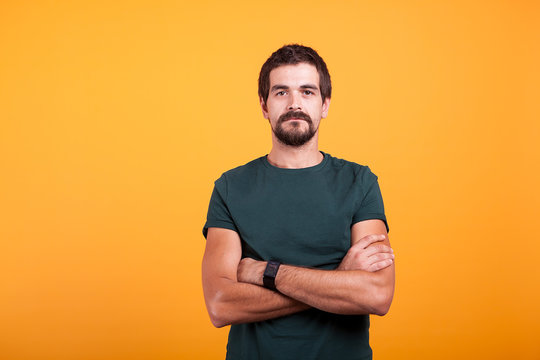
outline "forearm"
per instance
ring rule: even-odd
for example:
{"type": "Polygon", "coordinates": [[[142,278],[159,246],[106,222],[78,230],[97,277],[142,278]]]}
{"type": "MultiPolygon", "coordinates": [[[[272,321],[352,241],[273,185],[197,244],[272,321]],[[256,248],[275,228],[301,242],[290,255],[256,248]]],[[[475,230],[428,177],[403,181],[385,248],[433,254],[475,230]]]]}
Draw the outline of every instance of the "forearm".
{"type": "Polygon", "coordinates": [[[310,306],[279,293],[252,284],[242,283],[227,279],[221,279],[219,290],[213,291],[209,289],[205,290],[206,303],[211,320],[216,327],[220,327],[233,324],[253,322],[261,321],[288,315],[308,309],[310,306]]]}
{"type": "Polygon", "coordinates": [[[212,322],[216,327],[221,327],[226,325],[260,321],[287,315],[310,308],[308,306],[286,296],[255,285],[240,282],[236,275],[241,257],[241,244],[238,234],[232,230],[217,228],[209,228],[207,242],[202,264],[202,271],[203,289],[206,306],[212,322]]]}
{"type": "Polygon", "coordinates": [[[285,295],[324,311],[341,314],[371,314],[384,315],[388,310],[393,296],[394,284],[394,267],[392,266],[377,272],[368,272],[360,270],[345,271],[333,270],[320,270],[282,265],[275,280],[278,291],[285,295]]]}
{"type": "MultiPolygon", "coordinates": [[[[281,294],[324,311],[341,314],[371,314],[384,315],[388,310],[393,296],[394,284],[394,264],[374,273],[361,270],[320,270],[293,266],[282,264],[279,269],[275,281],[276,288],[281,294]]],[[[239,267],[239,281],[260,286],[263,285],[262,277],[266,266],[266,262],[249,259],[243,259],[239,267]]]]}

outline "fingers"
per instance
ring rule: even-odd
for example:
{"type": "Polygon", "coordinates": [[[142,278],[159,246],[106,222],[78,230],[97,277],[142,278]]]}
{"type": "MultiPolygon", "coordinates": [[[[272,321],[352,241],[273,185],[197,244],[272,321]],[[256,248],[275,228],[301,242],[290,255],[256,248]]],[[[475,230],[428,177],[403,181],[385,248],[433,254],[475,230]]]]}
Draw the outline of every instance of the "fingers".
{"type": "Polygon", "coordinates": [[[393,249],[385,243],[383,241],[387,239],[387,235],[381,234],[372,234],[360,238],[349,250],[346,255],[342,260],[339,267],[340,270],[361,270],[373,272],[383,269],[389,266],[393,263],[394,259],[393,249]]]}
{"type": "Polygon", "coordinates": [[[372,272],[378,271],[388,267],[388,266],[392,265],[393,261],[393,259],[385,259],[387,260],[380,261],[375,263],[370,266],[369,266],[367,271],[372,272]]]}
{"type": "Polygon", "coordinates": [[[367,271],[373,272],[381,270],[388,267],[394,263],[394,251],[390,247],[383,245],[373,245],[366,250],[366,254],[370,249],[371,247],[378,248],[373,251],[377,251],[372,255],[367,257],[370,264],[367,268],[367,271]]]}
{"type": "Polygon", "coordinates": [[[374,244],[365,249],[365,255],[368,256],[368,257],[378,253],[393,253],[393,249],[390,247],[381,243],[382,244],[374,244]]]}
{"type": "Polygon", "coordinates": [[[385,240],[388,236],[381,234],[371,234],[373,235],[368,235],[362,238],[358,241],[357,246],[360,246],[361,248],[365,248],[372,244],[372,243],[385,240]]]}
{"type": "Polygon", "coordinates": [[[389,259],[393,260],[394,258],[394,254],[392,253],[378,253],[369,257],[368,259],[371,263],[375,263],[381,261],[383,261],[389,259]]]}

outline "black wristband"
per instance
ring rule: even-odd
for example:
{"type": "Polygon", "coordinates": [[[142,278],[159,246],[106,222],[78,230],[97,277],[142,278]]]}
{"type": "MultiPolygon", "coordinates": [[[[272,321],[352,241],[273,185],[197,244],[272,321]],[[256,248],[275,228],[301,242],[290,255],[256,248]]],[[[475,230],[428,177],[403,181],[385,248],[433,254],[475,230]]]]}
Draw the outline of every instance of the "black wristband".
{"type": "Polygon", "coordinates": [[[263,281],[264,287],[268,288],[269,289],[276,290],[275,281],[280,264],[279,262],[273,261],[268,261],[265,271],[264,270],[263,281]]]}

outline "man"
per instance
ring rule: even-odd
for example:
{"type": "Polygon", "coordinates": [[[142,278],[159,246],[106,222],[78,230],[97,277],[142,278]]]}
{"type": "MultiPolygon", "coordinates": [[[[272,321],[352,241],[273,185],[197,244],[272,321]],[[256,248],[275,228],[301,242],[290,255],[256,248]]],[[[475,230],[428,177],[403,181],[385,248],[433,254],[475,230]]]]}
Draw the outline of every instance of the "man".
{"type": "Polygon", "coordinates": [[[367,167],[333,157],[318,150],[319,123],[327,116],[331,94],[330,76],[324,61],[312,48],[297,45],[287,45],[274,52],[262,67],[259,79],[259,94],[262,111],[272,129],[272,148],[269,154],[225,173],[216,181],[203,233],[207,239],[202,267],[203,287],[206,304],[212,323],[217,327],[231,325],[226,359],[372,359],[372,353],[369,343],[369,314],[383,315],[388,311],[394,292],[394,256],[388,240],[386,220],[377,178],[367,167]]]}

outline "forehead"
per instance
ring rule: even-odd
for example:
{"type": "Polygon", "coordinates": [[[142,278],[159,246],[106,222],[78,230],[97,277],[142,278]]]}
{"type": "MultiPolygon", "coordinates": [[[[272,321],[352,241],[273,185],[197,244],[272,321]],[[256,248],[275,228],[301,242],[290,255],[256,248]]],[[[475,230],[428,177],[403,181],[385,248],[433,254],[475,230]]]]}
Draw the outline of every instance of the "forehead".
{"type": "Polygon", "coordinates": [[[307,63],[298,63],[300,64],[288,65],[282,65],[272,70],[269,75],[270,87],[277,84],[287,85],[291,87],[294,86],[301,86],[307,84],[313,84],[319,87],[319,75],[315,66],[307,63]]]}

